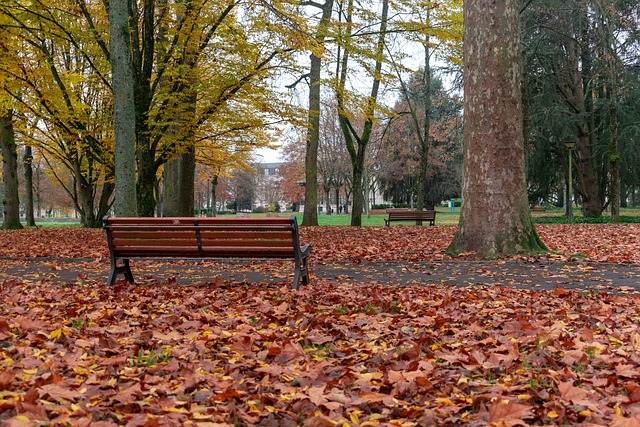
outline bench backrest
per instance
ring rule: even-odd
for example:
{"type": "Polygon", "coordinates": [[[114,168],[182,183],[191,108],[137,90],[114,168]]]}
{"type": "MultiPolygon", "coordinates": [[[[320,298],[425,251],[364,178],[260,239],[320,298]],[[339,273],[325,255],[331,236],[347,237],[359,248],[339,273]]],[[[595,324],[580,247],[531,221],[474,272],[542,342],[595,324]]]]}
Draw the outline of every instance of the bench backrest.
{"type": "Polygon", "coordinates": [[[293,258],[299,250],[299,238],[296,218],[199,218],[189,217],[153,218],[105,217],[103,221],[110,249],[116,257],[267,257],[293,258]]]}
{"type": "Polygon", "coordinates": [[[388,212],[388,219],[403,219],[405,218],[412,219],[420,218],[418,219],[435,219],[436,211],[432,210],[393,210],[388,212]]]}

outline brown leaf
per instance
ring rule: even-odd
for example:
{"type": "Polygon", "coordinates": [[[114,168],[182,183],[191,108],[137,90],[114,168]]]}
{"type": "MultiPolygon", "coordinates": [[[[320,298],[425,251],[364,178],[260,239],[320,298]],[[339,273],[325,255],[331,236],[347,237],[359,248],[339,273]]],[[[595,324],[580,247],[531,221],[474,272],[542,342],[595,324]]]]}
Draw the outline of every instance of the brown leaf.
{"type": "Polygon", "coordinates": [[[41,398],[48,396],[52,399],[61,403],[65,404],[69,402],[74,402],[79,396],[77,390],[72,390],[64,388],[57,384],[47,384],[39,387],[38,391],[41,398]]]}
{"type": "Polygon", "coordinates": [[[533,415],[531,411],[532,407],[528,405],[524,405],[507,400],[500,400],[496,399],[489,407],[489,421],[490,423],[502,421],[508,426],[525,425],[529,425],[522,420],[525,418],[529,418],[533,415]]]}

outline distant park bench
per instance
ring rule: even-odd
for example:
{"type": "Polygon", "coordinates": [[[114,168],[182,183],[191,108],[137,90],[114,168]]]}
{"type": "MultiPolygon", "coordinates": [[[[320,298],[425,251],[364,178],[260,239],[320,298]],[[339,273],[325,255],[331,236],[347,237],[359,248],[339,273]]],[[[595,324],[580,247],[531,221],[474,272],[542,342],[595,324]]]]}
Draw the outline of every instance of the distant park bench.
{"type": "Polygon", "coordinates": [[[385,218],[385,226],[390,226],[391,222],[398,221],[428,221],[431,226],[435,225],[436,210],[421,210],[399,209],[387,209],[387,218],[385,218]]]}
{"type": "Polygon", "coordinates": [[[536,205],[538,206],[533,206],[531,209],[532,212],[545,212],[546,210],[545,206],[544,206],[536,205]]]}
{"type": "Polygon", "coordinates": [[[297,289],[300,281],[305,285],[309,283],[308,260],[311,249],[310,245],[300,247],[297,221],[295,217],[287,218],[211,218],[171,217],[161,218],[139,217],[104,217],[103,221],[110,252],[111,268],[108,279],[108,285],[114,284],[118,275],[122,275],[130,282],[135,282],[128,262],[132,258],[266,258],[294,259],[295,271],[292,288],[297,289]]]}

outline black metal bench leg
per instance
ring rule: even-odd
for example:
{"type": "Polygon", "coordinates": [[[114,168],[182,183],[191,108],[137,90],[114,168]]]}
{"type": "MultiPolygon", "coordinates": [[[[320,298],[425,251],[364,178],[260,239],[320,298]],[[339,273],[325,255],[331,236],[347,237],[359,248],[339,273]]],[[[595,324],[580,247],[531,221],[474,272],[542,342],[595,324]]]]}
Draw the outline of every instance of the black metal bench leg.
{"type": "Polygon", "coordinates": [[[299,287],[299,283],[301,275],[301,263],[299,259],[295,259],[295,272],[293,281],[292,286],[293,289],[297,290],[299,287]]]}
{"type": "Polygon", "coordinates": [[[308,257],[304,257],[302,261],[303,266],[302,267],[302,281],[303,285],[308,285],[310,281],[309,275],[308,264],[308,257]]]}
{"type": "Polygon", "coordinates": [[[310,281],[309,277],[308,262],[308,256],[306,256],[301,259],[295,259],[295,272],[293,281],[292,288],[298,290],[300,281],[302,281],[302,285],[308,285],[310,281]]]}
{"type": "Polygon", "coordinates": [[[108,279],[108,285],[113,285],[120,274],[124,275],[125,279],[130,282],[134,284],[134,279],[130,267],[129,263],[129,259],[122,259],[123,265],[121,266],[117,266],[117,260],[113,259],[111,261],[111,268],[110,273],[108,279]]]}

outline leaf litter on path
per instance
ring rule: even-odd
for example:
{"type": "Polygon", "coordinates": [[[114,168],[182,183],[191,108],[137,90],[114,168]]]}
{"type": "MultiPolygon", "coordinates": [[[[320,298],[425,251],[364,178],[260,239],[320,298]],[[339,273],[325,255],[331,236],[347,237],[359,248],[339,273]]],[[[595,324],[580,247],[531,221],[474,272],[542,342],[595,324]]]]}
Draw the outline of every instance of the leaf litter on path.
{"type": "MultiPolygon", "coordinates": [[[[495,282],[463,288],[434,283],[425,286],[383,285],[367,280],[320,279],[297,292],[289,289],[286,277],[279,283],[240,283],[232,280],[196,281],[188,286],[148,277],[138,287],[121,281],[109,288],[96,282],[58,283],[47,275],[61,272],[55,260],[48,260],[47,273],[27,283],[16,277],[0,282],[0,424],[10,426],[37,425],[203,425],[327,426],[424,425],[599,425],[622,426],[640,425],[640,342],[637,292],[624,295],[597,290],[574,290],[559,287],[551,291],[521,290],[501,284],[500,264],[477,267],[477,276],[495,282]]],[[[346,229],[333,230],[303,229],[302,242],[314,244],[315,263],[405,261],[410,272],[414,259],[436,263],[447,260],[441,253],[455,229],[450,227],[393,227],[394,241],[389,231],[374,229],[346,229]],[[398,241],[411,238],[418,242],[412,248],[398,241]]],[[[556,229],[540,227],[542,238],[560,254],[544,258],[564,262],[583,256],[592,261],[638,261],[638,227],[599,227],[577,233],[575,228],[560,228],[552,239],[544,235],[556,229]],[[571,233],[584,241],[564,240],[571,233]],[[607,235],[603,228],[615,237],[605,244],[607,235]]],[[[109,262],[101,230],[82,230],[80,238],[65,230],[0,233],[0,257],[83,257],[86,269],[97,268],[91,259],[109,262]],[[33,242],[33,253],[23,246],[33,242]]],[[[571,261],[571,274],[592,273],[591,265],[571,261]]],[[[283,273],[290,265],[260,266],[283,273]]]]}

